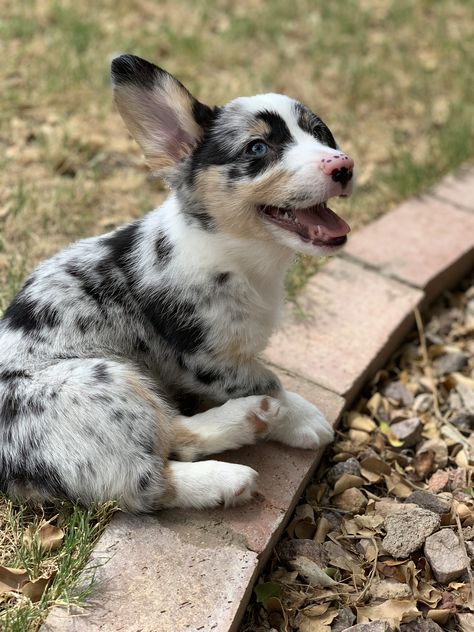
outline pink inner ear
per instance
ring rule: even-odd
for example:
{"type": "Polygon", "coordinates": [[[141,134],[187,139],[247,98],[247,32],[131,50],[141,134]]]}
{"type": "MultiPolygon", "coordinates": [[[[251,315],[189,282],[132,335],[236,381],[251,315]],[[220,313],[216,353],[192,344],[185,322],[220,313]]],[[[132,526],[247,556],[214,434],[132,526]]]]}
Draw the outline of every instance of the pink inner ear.
{"type": "Polygon", "coordinates": [[[174,160],[179,160],[182,156],[183,147],[191,147],[194,143],[196,139],[184,129],[181,125],[176,111],[165,104],[154,105],[152,115],[152,124],[156,126],[163,137],[163,145],[160,149],[168,155],[174,160]]]}

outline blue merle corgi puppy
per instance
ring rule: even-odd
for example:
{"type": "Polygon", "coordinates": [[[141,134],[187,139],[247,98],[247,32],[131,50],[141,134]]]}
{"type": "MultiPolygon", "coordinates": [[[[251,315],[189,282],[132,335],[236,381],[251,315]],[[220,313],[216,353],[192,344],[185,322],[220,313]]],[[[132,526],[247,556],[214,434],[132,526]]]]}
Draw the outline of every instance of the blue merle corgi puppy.
{"type": "Polygon", "coordinates": [[[285,273],[296,251],[316,255],[334,254],[345,242],[350,227],[325,204],[329,198],[351,194],[353,161],[339,149],[329,128],[304,105],[279,93],[237,98],[223,107],[209,107],[196,100],[177,79],[151,63],[131,55],[121,55],[111,62],[115,102],[130,132],[139,143],[152,170],[166,178],[172,192],[163,205],[146,216],[105,235],[78,241],[36,268],[3,315],[0,325],[0,490],[17,498],[45,500],[63,497],[86,504],[114,499],[131,512],[148,512],[167,507],[205,508],[248,501],[256,489],[257,473],[247,466],[207,459],[210,455],[266,439],[314,450],[330,442],[334,432],[319,410],[295,393],[285,391],[276,375],[258,359],[279,319],[285,273]]]}

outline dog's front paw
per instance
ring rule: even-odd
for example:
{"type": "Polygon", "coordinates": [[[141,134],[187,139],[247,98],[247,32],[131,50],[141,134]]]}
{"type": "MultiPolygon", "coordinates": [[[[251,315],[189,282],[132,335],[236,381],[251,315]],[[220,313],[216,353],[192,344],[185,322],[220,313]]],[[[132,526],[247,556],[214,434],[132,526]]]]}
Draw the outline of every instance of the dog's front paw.
{"type": "Polygon", "coordinates": [[[331,443],[334,438],[334,430],[318,408],[297,394],[286,391],[285,400],[280,409],[280,421],[271,429],[269,438],[273,439],[294,447],[309,449],[317,449],[331,443]]]}

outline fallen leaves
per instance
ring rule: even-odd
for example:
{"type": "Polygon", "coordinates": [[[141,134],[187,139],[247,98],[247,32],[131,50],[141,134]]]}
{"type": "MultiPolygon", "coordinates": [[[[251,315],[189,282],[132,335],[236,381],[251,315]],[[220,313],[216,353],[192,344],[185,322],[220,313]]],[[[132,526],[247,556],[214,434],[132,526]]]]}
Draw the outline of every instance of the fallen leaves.
{"type": "Polygon", "coordinates": [[[364,395],[344,417],[342,430],[313,483],[308,488],[287,529],[287,537],[277,547],[278,557],[273,560],[268,571],[268,580],[280,583],[282,590],[278,598],[287,619],[280,613],[281,626],[273,626],[278,631],[333,632],[345,629],[338,624],[341,613],[350,614],[346,627],[357,624],[380,624],[380,629],[435,630],[469,626],[474,619],[474,606],[469,565],[474,559],[474,419],[470,407],[474,397],[474,339],[469,319],[474,319],[474,289],[451,297],[447,300],[456,303],[456,310],[447,317],[436,310],[421,336],[407,343],[387,368],[379,372],[364,395]]]}

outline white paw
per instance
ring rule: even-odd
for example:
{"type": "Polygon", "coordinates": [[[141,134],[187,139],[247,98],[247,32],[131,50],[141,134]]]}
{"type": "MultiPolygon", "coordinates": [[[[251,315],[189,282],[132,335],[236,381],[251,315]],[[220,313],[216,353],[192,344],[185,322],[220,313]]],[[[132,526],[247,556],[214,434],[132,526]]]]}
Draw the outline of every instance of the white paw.
{"type": "Polygon", "coordinates": [[[230,506],[241,504],[250,500],[257,489],[258,473],[248,466],[212,460],[189,462],[169,461],[169,465],[174,495],[166,506],[170,507],[193,508],[200,509],[217,507],[221,505],[230,506]]]}
{"type": "Polygon", "coordinates": [[[239,430],[241,439],[244,436],[248,437],[246,443],[253,443],[257,438],[261,438],[267,436],[273,423],[278,417],[280,410],[280,402],[272,397],[266,396],[249,396],[228,401],[220,408],[225,415],[223,419],[229,423],[229,429],[233,426],[235,431],[239,430]]]}
{"type": "Polygon", "coordinates": [[[317,407],[307,401],[296,393],[285,391],[285,397],[280,409],[279,422],[275,424],[269,434],[269,438],[273,439],[294,447],[309,449],[317,449],[331,443],[334,438],[334,432],[331,426],[317,407]]]}

